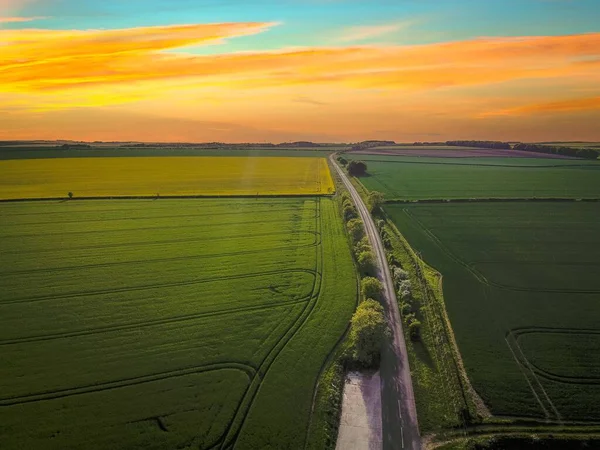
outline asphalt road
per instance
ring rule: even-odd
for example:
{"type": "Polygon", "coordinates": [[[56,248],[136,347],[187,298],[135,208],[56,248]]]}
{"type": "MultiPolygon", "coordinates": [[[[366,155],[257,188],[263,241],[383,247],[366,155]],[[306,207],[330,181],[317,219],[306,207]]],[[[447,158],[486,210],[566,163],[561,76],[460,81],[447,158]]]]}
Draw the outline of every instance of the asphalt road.
{"type": "Polygon", "coordinates": [[[384,249],[380,237],[373,220],[365,204],[346,174],[338,165],[334,154],[330,156],[332,163],[352,197],[365,226],[365,231],[370,241],[378,261],[378,277],[384,286],[384,306],[388,323],[391,330],[391,338],[383,345],[380,370],[381,380],[383,449],[407,449],[414,450],[421,449],[421,442],[418,425],[412,382],[401,320],[393,283],[384,249]]]}

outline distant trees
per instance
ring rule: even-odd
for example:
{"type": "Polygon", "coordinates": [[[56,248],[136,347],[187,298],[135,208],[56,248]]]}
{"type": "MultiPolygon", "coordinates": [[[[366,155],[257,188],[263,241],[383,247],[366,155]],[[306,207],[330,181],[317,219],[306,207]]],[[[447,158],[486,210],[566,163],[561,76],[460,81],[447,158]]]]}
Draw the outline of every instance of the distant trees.
{"type": "Polygon", "coordinates": [[[353,176],[359,177],[365,175],[367,171],[367,167],[366,163],[362,161],[353,160],[348,163],[347,168],[349,174],[353,176]]]}
{"type": "Polygon", "coordinates": [[[68,196],[70,200],[71,199],[73,198],[73,192],[68,192],[68,196]]]}
{"type": "Polygon", "coordinates": [[[349,337],[350,346],[353,360],[361,365],[365,367],[371,367],[378,364],[380,356],[380,352],[384,337],[388,332],[383,312],[383,307],[375,300],[368,298],[359,305],[351,320],[351,327],[349,337]]]}
{"type": "Polygon", "coordinates": [[[479,148],[500,149],[511,149],[511,144],[507,142],[493,141],[488,141],[466,140],[458,140],[456,141],[447,141],[445,145],[452,146],[458,146],[479,148]]]}
{"type": "Polygon", "coordinates": [[[348,161],[344,158],[341,156],[340,155],[337,159],[340,164],[344,166],[346,166],[348,163],[348,161]]]}
{"type": "Polygon", "coordinates": [[[539,153],[552,154],[588,159],[596,159],[600,156],[600,152],[593,149],[589,149],[566,147],[561,147],[545,145],[531,144],[519,143],[514,146],[514,150],[526,151],[539,153]]]}

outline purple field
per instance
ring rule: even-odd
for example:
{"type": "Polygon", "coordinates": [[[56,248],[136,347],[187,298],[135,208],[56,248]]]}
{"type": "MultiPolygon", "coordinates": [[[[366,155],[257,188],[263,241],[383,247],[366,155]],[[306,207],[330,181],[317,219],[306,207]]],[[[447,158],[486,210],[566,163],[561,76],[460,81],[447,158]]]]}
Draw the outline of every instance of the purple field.
{"type": "Polygon", "coordinates": [[[393,156],[429,157],[438,158],[462,158],[485,157],[506,157],[529,158],[562,159],[575,159],[570,157],[561,155],[531,152],[515,150],[491,149],[479,149],[475,148],[471,149],[457,148],[456,150],[452,149],[434,149],[420,148],[418,149],[368,149],[353,151],[350,153],[355,154],[384,155],[393,156]]]}

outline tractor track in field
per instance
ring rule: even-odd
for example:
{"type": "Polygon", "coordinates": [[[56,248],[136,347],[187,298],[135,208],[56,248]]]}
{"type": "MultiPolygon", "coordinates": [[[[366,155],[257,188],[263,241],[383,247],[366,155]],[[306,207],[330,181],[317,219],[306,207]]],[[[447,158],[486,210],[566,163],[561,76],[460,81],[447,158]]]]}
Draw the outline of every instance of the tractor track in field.
{"type": "MultiPolygon", "coordinates": [[[[77,231],[43,232],[44,236],[56,236],[69,237],[77,235],[93,234],[98,233],[113,233],[137,231],[162,230],[198,229],[198,224],[192,224],[188,225],[172,225],[153,227],[119,228],[95,230],[77,231]]],[[[280,223],[289,223],[289,221],[278,219],[274,220],[264,220],[250,221],[228,222],[228,225],[252,225],[280,223]]],[[[33,233],[7,234],[0,235],[3,238],[25,238],[39,236],[39,232],[33,233]]],[[[202,228],[222,227],[222,223],[215,223],[213,224],[203,224],[202,228]]],[[[29,225],[36,225],[34,224],[26,224],[29,225]]]]}
{"type": "Polygon", "coordinates": [[[214,242],[213,241],[236,239],[245,239],[258,237],[275,236],[296,236],[303,233],[312,234],[315,232],[308,230],[291,230],[287,232],[259,233],[250,235],[246,233],[241,233],[229,235],[210,236],[201,238],[184,238],[148,241],[136,242],[128,242],[109,244],[101,244],[82,246],[77,246],[66,248],[62,247],[54,248],[25,250],[19,251],[0,252],[0,255],[18,255],[29,254],[50,253],[59,251],[68,252],[78,250],[86,250],[124,248],[130,248],[150,246],[156,246],[164,244],[185,243],[214,242]]]}
{"type": "Polygon", "coordinates": [[[494,287],[500,289],[519,292],[552,293],[587,294],[600,293],[599,289],[564,289],[558,288],[524,287],[508,285],[489,280],[483,273],[475,268],[475,262],[468,263],[453,252],[429,229],[424,225],[422,221],[415,217],[409,210],[404,208],[403,211],[410,219],[416,223],[419,227],[442,252],[456,263],[463,267],[481,283],[489,287],[494,287]]]}
{"type": "MultiPolygon", "coordinates": [[[[0,272],[0,277],[6,276],[23,275],[41,273],[88,269],[95,268],[137,265],[151,263],[157,263],[177,261],[185,261],[199,259],[205,259],[216,258],[226,256],[233,256],[262,253],[269,251],[277,251],[307,247],[312,247],[318,245],[320,235],[316,232],[308,231],[304,231],[305,234],[312,234],[315,238],[312,243],[302,244],[292,246],[288,245],[284,246],[268,248],[262,248],[251,250],[243,250],[231,252],[216,253],[196,255],[178,256],[139,260],[132,260],[103,263],[87,264],[48,268],[28,269],[0,272]]],[[[271,236],[274,234],[266,234],[266,236],[271,236]]],[[[289,234],[282,234],[286,236],[289,234]]]]}
{"type": "Polygon", "coordinates": [[[31,297],[2,302],[1,301],[0,306],[5,305],[43,301],[102,295],[106,294],[146,290],[150,290],[171,287],[187,286],[199,284],[229,280],[281,274],[292,272],[303,272],[315,275],[319,273],[311,269],[293,268],[295,269],[284,269],[246,274],[214,277],[196,280],[182,281],[167,283],[160,283],[109,289],[82,292],[80,291],[69,293],[47,296],[31,297]]]}
{"type": "Polygon", "coordinates": [[[514,344],[521,355],[518,361],[523,368],[530,370],[534,374],[550,381],[566,384],[585,385],[600,385],[600,377],[570,376],[557,374],[543,368],[528,359],[519,342],[521,337],[528,334],[539,334],[541,333],[571,335],[595,335],[600,336],[600,330],[596,329],[557,328],[548,327],[520,327],[512,329],[506,333],[505,340],[514,353],[510,341],[511,337],[514,341],[514,344]]]}
{"type": "Polygon", "coordinates": [[[94,393],[156,381],[181,376],[217,370],[230,369],[236,369],[245,373],[250,381],[256,374],[256,368],[246,363],[234,362],[228,362],[194,366],[168,371],[128,378],[102,383],[67,388],[58,390],[48,391],[43,391],[22,396],[8,397],[0,398],[0,407],[4,407],[74,396],[83,394],[94,393]]]}
{"type": "MultiPolygon", "coordinates": [[[[52,211],[8,213],[4,217],[29,216],[44,216],[58,214],[56,215],[83,214],[93,214],[109,212],[122,212],[126,213],[130,212],[129,206],[125,208],[91,209],[78,209],[66,211],[52,211]]],[[[232,209],[241,209],[248,208],[250,211],[243,211],[245,213],[255,211],[254,207],[258,205],[265,206],[267,210],[274,212],[279,212],[285,210],[295,210],[297,209],[287,207],[278,209],[273,205],[272,201],[265,202],[259,201],[254,202],[251,209],[246,206],[242,206],[232,209]]],[[[226,209],[230,210],[233,208],[221,206],[226,202],[227,198],[222,198],[218,205],[212,206],[202,205],[202,212],[208,212],[212,210],[226,209]]],[[[159,207],[146,207],[152,204],[147,202],[143,211],[160,211],[171,208],[165,204],[159,207]]],[[[232,198],[232,203],[236,204],[240,204],[238,199],[232,198]]],[[[180,216],[171,216],[175,218],[180,216]]],[[[86,206],[90,205],[86,202],[86,206]]],[[[242,211],[235,211],[241,213],[242,211]]],[[[281,202],[285,204],[286,202],[281,202]]]]}
{"type": "Polygon", "coordinates": [[[99,334],[129,330],[134,330],[161,325],[165,325],[233,314],[254,311],[259,311],[293,305],[305,302],[310,300],[310,294],[301,298],[295,299],[269,304],[261,304],[257,305],[204,312],[144,321],[128,323],[120,325],[98,327],[68,332],[31,336],[20,338],[0,340],[0,346],[37,342],[41,342],[59,339],[87,336],[99,334]]]}
{"type": "MultiPolygon", "coordinates": [[[[263,360],[257,370],[256,374],[252,380],[237,408],[233,418],[216,447],[225,450],[229,450],[233,449],[242,430],[260,387],[270,368],[279,355],[293,338],[307,320],[314,308],[320,296],[324,268],[323,263],[323,251],[322,240],[315,247],[315,272],[320,275],[314,279],[313,286],[310,299],[305,306],[296,319],[281,336],[277,342],[263,360]]],[[[315,222],[317,233],[322,237],[321,210],[320,199],[317,199],[316,208],[317,212],[315,222]]]]}
{"type": "MultiPolygon", "coordinates": [[[[207,213],[203,211],[197,214],[187,214],[171,215],[153,216],[123,217],[90,219],[84,219],[61,221],[35,222],[14,224],[15,226],[32,225],[39,225],[74,224],[89,223],[122,221],[127,222],[132,222],[140,220],[172,219],[206,217],[207,213]]],[[[233,212],[216,213],[210,213],[211,217],[220,216],[224,216],[247,215],[249,211],[237,211],[233,212]]],[[[258,211],[261,212],[275,213],[288,212],[297,212],[299,208],[272,209],[265,209],[265,211],[258,211]]],[[[254,213],[258,212],[255,209],[250,211],[254,213]]]]}

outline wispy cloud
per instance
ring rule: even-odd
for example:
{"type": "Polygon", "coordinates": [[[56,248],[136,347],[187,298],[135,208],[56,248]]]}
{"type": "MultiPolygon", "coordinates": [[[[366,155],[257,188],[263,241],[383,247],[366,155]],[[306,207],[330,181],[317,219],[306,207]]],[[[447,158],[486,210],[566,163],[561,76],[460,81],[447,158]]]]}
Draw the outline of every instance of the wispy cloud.
{"type": "Polygon", "coordinates": [[[267,89],[277,90],[290,99],[291,87],[312,86],[332,86],[356,91],[379,90],[430,91],[437,88],[452,88],[533,79],[597,80],[600,76],[600,33],[574,35],[507,38],[488,38],[413,46],[347,46],[298,48],[269,51],[230,53],[210,56],[166,52],[171,49],[209,43],[230,38],[263,32],[276,24],[266,22],[184,25],[107,30],[72,31],[68,30],[0,30],[0,39],[4,44],[0,53],[0,92],[39,98],[56,97],[50,104],[53,108],[132,102],[171,89],[218,88],[233,90],[267,89]]]}
{"type": "Polygon", "coordinates": [[[5,23],[19,23],[30,22],[40,20],[48,19],[48,17],[37,16],[35,17],[0,17],[0,24],[5,23]]]}
{"type": "Polygon", "coordinates": [[[350,27],[344,30],[343,35],[336,40],[339,42],[360,42],[388,35],[409,27],[414,24],[412,21],[407,21],[391,24],[371,25],[350,27]]]}
{"type": "Polygon", "coordinates": [[[600,96],[595,97],[579,98],[530,104],[483,113],[480,117],[501,116],[520,116],[544,113],[564,113],[596,110],[600,111],[600,96]]]}

